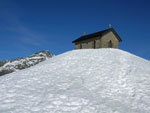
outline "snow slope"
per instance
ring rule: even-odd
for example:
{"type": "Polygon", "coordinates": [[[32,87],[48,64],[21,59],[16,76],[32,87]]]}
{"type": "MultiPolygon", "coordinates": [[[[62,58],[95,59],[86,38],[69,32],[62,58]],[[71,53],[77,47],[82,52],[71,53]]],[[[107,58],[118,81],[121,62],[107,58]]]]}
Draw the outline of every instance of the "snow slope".
{"type": "Polygon", "coordinates": [[[150,65],[149,61],[143,59],[121,50],[115,49],[89,49],[85,50],[74,50],[54,57],[32,67],[0,77],[0,113],[150,113],[150,65]]]}

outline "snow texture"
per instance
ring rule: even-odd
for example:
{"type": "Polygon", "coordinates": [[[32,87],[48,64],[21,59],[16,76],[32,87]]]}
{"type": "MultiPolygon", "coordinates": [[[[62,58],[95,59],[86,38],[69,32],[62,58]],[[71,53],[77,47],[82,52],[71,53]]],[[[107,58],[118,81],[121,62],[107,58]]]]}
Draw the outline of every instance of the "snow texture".
{"type": "Polygon", "coordinates": [[[3,76],[0,77],[0,113],[150,113],[150,62],[141,58],[124,51],[117,49],[88,49],[86,50],[74,50],[54,57],[32,67],[3,76]]]}

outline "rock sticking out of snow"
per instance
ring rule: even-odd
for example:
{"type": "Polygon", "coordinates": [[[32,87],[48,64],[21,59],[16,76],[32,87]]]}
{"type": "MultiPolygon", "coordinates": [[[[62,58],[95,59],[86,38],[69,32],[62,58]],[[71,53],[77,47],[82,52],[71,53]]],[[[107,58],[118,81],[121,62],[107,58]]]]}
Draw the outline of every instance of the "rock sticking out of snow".
{"type": "Polygon", "coordinates": [[[9,74],[5,76],[0,76],[0,113],[150,113],[150,65],[149,61],[148,61],[124,51],[116,49],[88,49],[86,50],[76,50],[59,55],[45,61],[30,68],[9,74]]]}

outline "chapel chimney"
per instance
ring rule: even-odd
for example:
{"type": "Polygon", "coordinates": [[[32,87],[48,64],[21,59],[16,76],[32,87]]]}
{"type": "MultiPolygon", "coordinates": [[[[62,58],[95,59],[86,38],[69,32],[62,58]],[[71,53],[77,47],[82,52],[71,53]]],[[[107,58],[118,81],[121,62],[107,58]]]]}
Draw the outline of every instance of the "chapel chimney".
{"type": "Polygon", "coordinates": [[[109,24],[109,28],[113,27],[111,26],[113,25],[109,24]]]}
{"type": "Polygon", "coordinates": [[[83,36],[87,35],[86,34],[86,32],[83,32],[83,36]]]}

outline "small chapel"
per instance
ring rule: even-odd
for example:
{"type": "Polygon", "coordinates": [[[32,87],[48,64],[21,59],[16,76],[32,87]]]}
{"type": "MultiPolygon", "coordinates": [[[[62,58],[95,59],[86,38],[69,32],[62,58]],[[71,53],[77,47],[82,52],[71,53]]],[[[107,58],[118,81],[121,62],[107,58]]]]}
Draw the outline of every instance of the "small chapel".
{"type": "Polygon", "coordinates": [[[109,29],[104,30],[97,32],[91,34],[85,35],[85,32],[84,35],[73,41],[71,42],[75,44],[75,49],[87,49],[94,48],[92,49],[97,48],[119,48],[119,42],[122,42],[122,40],[115,30],[113,28],[109,27],[109,29]]]}

